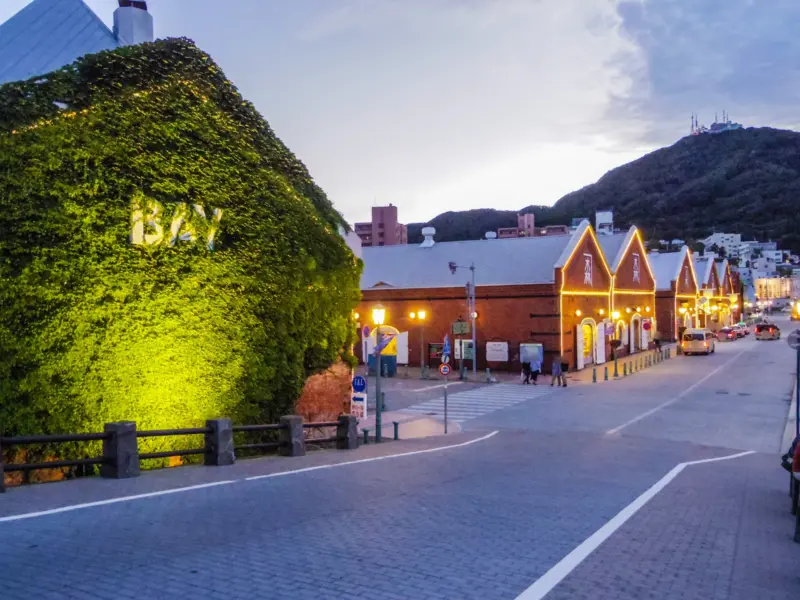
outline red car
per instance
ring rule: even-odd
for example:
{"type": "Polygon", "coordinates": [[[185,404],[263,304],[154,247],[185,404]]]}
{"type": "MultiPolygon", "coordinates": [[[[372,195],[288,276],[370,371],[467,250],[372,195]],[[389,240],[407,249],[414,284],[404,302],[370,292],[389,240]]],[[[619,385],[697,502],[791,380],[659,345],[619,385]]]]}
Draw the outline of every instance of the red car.
{"type": "Polygon", "coordinates": [[[735,341],[737,338],[737,334],[735,330],[729,327],[721,328],[717,333],[717,337],[719,341],[735,341]]]}

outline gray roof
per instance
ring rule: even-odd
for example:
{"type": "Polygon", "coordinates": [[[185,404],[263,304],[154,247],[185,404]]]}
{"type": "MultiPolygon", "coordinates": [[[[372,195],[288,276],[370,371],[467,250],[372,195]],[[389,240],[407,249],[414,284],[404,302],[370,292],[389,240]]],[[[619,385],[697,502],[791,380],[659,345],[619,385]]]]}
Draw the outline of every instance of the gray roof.
{"type": "Polygon", "coordinates": [[[714,268],[715,262],[713,258],[706,257],[694,256],[693,259],[693,264],[698,281],[699,287],[701,287],[709,282],[711,274],[711,269],[714,268]]]}
{"type": "Polygon", "coordinates": [[[35,0],[0,26],[0,84],[27,79],[50,72],[73,62],[84,55],[116,48],[121,45],[112,32],[82,0],[35,0]]]}
{"type": "Polygon", "coordinates": [[[680,275],[681,268],[685,257],[688,252],[688,246],[683,246],[680,251],[667,253],[654,252],[648,253],[648,259],[654,276],[656,280],[656,290],[670,290],[673,281],[677,280],[680,275]]]}
{"type": "Polygon", "coordinates": [[[620,253],[626,245],[628,238],[633,236],[635,231],[635,226],[627,232],[623,234],[603,235],[598,236],[598,240],[612,273],[616,273],[621,258],[620,253]]]}
{"type": "Polygon", "coordinates": [[[476,265],[475,278],[477,286],[553,283],[555,267],[563,263],[565,253],[576,245],[586,227],[582,227],[573,235],[532,237],[435,243],[432,247],[422,247],[418,245],[399,245],[363,248],[364,269],[361,279],[361,290],[384,286],[405,289],[458,287],[469,281],[471,277],[469,270],[459,269],[454,276],[449,270],[448,263],[453,261],[462,266],[476,265]]]}

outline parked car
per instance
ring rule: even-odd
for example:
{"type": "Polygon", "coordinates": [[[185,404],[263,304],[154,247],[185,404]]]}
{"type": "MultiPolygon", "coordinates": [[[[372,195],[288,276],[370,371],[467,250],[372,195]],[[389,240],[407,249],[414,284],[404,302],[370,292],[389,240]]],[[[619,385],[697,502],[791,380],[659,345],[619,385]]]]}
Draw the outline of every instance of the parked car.
{"type": "Polygon", "coordinates": [[[755,336],[757,340],[775,340],[780,339],[780,330],[774,323],[761,323],[755,326],[755,336]]]}
{"type": "Polygon", "coordinates": [[[724,342],[727,341],[735,341],[738,337],[736,333],[733,328],[729,327],[724,327],[717,332],[717,339],[724,342]]]}
{"type": "Polygon", "coordinates": [[[681,344],[681,349],[684,355],[699,354],[710,354],[715,352],[715,343],[716,341],[712,332],[706,329],[687,329],[683,334],[681,344]]]}

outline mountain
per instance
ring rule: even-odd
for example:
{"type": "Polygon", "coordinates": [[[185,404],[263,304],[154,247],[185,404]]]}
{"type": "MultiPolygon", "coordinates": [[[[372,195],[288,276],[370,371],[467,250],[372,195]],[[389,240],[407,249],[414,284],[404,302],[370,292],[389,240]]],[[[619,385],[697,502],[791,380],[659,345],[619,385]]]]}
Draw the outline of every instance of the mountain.
{"type": "MultiPolygon", "coordinates": [[[[648,238],[665,239],[699,239],[715,231],[737,232],[748,238],[777,240],[786,248],[800,253],[800,133],[768,128],[748,128],[712,135],[689,136],[668,147],[653,152],[637,160],[610,171],[595,183],[562,197],[553,207],[530,206],[517,211],[477,210],[443,213],[428,223],[438,229],[436,238],[442,240],[474,239],[497,227],[516,226],[516,213],[531,210],[536,214],[537,226],[568,222],[574,217],[592,217],[597,209],[614,209],[615,226],[622,228],[635,224],[643,229],[648,238]]],[[[420,228],[428,224],[410,224],[409,241],[421,240],[420,228]]]]}

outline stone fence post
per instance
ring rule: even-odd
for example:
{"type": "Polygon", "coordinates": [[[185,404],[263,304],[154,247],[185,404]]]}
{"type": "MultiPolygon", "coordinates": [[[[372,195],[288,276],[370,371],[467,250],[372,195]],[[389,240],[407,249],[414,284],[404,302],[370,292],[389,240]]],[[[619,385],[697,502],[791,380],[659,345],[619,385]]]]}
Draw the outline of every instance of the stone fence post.
{"type": "Polygon", "coordinates": [[[302,417],[294,415],[289,416],[282,416],[280,420],[281,428],[279,434],[279,454],[282,456],[305,456],[305,442],[302,417]]]}
{"type": "Polygon", "coordinates": [[[117,479],[139,477],[140,469],[138,445],[136,434],[136,423],[128,421],[113,423],[105,423],[104,432],[110,434],[109,438],[103,440],[103,456],[105,461],[101,468],[101,476],[105,478],[113,478],[117,479]]]}
{"type": "Polygon", "coordinates": [[[357,420],[355,416],[351,415],[342,415],[338,417],[337,436],[336,448],[342,450],[349,450],[358,448],[358,439],[357,420]]]}
{"type": "Polygon", "coordinates": [[[225,466],[234,464],[235,458],[232,422],[230,419],[215,419],[206,421],[206,425],[211,431],[204,435],[205,446],[204,465],[209,466],[225,466]]]}

